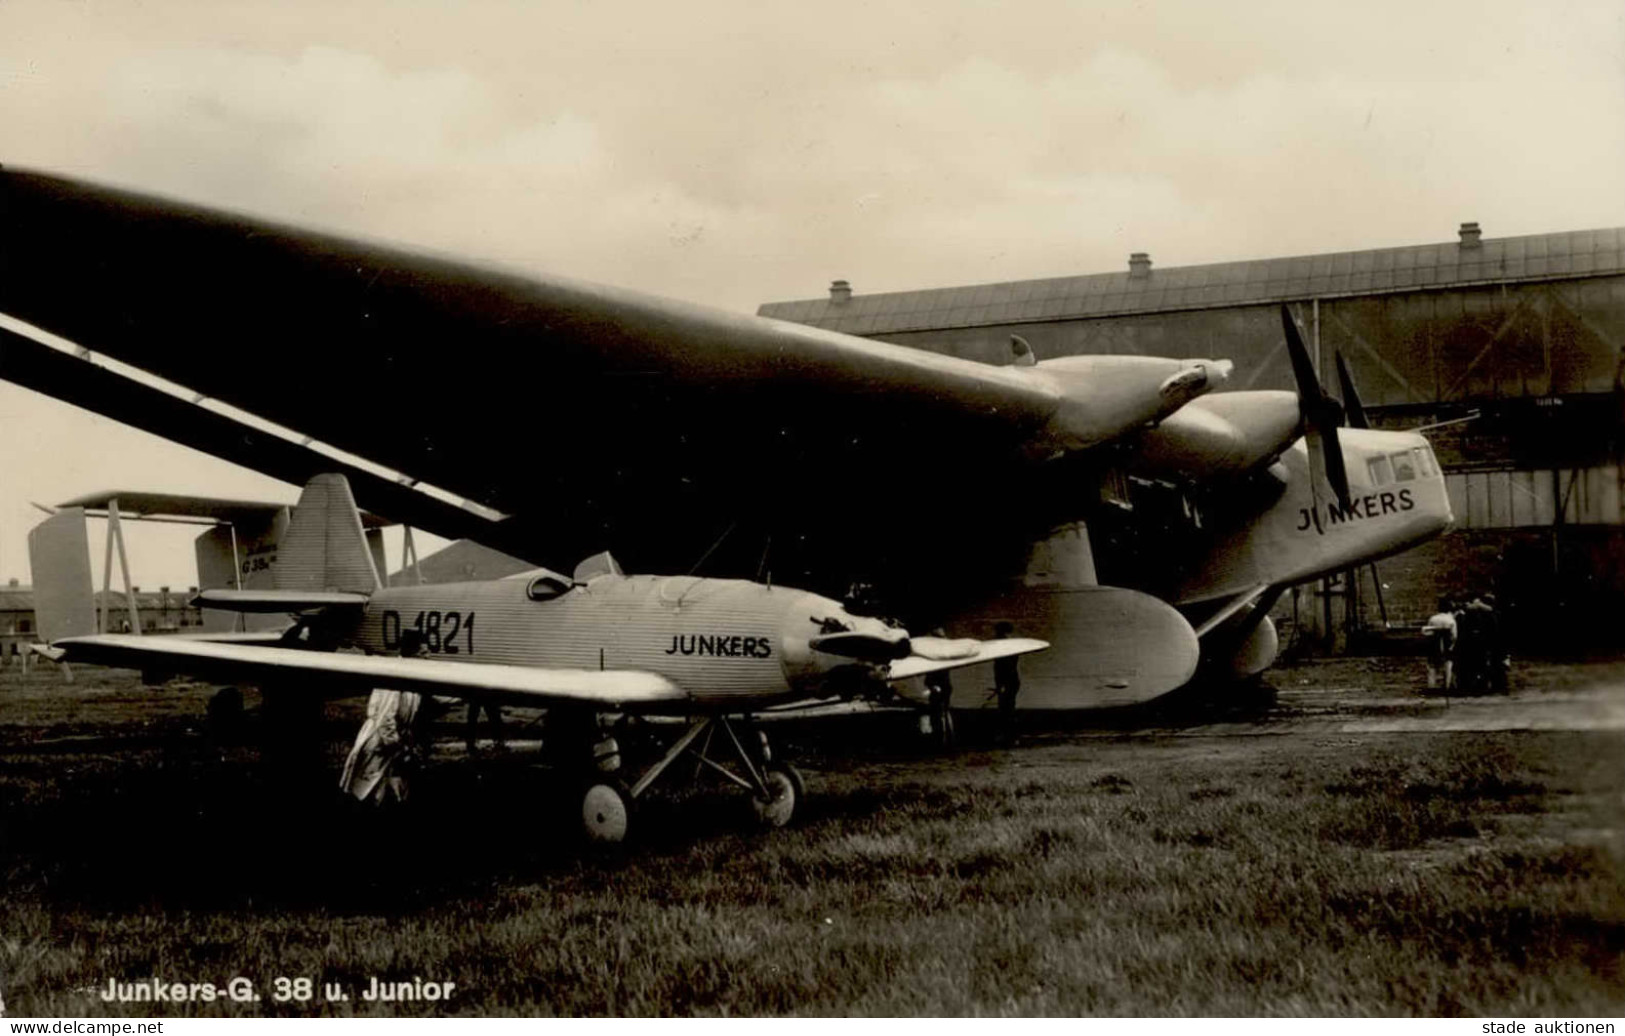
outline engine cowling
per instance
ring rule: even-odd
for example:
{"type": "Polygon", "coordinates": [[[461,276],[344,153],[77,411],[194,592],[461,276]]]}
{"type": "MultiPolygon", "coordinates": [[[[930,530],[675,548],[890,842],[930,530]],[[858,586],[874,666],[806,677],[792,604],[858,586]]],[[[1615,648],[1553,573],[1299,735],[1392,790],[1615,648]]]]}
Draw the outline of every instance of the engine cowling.
{"type": "Polygon", "coordinates": [[[1059,402],[1043,433],[1050,444],[1062,450],[1081,449],[1110,440],[1174,414],[1191,401],[1225,383],[1233,366],[1229,361],[1131,356],[1069,356],[1039,362],[1023,372],[1050,385],[1059,402]]]}

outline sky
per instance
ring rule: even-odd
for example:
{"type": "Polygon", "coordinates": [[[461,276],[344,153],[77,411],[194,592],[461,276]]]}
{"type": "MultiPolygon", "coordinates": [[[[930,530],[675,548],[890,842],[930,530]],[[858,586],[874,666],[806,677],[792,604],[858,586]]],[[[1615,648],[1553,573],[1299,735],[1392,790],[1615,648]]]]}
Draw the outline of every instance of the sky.
{"type": "MultiPolygon", "coordinates": [[[[1452,240],[1460,221],[1479,220],[1487,237],[1625,225],[1625,4],[1607,2],[1423,2],[895,3],[315,2],[0,2],[0,159],[304,224],[586,278],[745,312],[764,302],[821,295],[836,277],[863,293],[1117,270],[1139,250],[1163,266],[1452,240]]],[[[0,577],[27,580],[26,532],[42,515],[29,505],[117,487],[292,501],[297,490],[0,382],[0,424],[10,461],[0,484],[0,577]]],[[[135,583],[190,585],[189,529],[131,530],[135,583]]]]}

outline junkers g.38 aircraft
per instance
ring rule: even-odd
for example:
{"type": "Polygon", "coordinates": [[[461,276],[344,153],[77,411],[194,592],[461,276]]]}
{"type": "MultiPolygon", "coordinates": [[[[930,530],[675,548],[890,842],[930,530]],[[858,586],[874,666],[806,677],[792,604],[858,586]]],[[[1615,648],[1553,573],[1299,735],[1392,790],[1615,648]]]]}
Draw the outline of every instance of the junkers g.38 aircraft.
{"type": "MultiPolygon", "coordinates": [[[[619,842],[627,835],[630,806],[682,757],[750,791],[758,819],[775,827],[788,823],[804,790],[796,769],[773,759],[767,740],[747,719],[753,711],[803,700],[884,695],[889,682],[1043,650],[1040,639],[1010,638],[986,642],[910,637],[906,631],[875,618],[849,614],[839,602],[800,590],[739,580],[624,575],[606,555],[569,578],[545,569],[495,581],[384,588],[380,584],[348,483],[342,475],[327,474],[307,484],[280,544],[274,589],[204,590],[198,600],[205,607],[298,615],[297,622],[273,644],[264,633],[151,636],[97,633],[59,639],[43,652],[59,660],[138,668],[155,681],[159,674],[183,673],[260,684],[269,694],[296,695],[307,701],[355,695],[373,687],[547,710],[544,745],[554,762],[581,774],[583,830],[595,841],[619,842]],[[660,757],[629,783],[604,775],[619,768],[619,745],[605,734],[605,717],[688,717],[691,722],[660,757]],[[426,654],[403,657],[403,641],[420,641],[426,654]]],[[[362,730],[356,752],[388,753],[362,730]]]]}
{"type": "Polygon", "coordinates": [[[1083,708],[1143,702],[1186,684],[1202,669],[1221,681],[1262,671],[1277,650],[1267,611],[1283,588],[1398,551],[1444,530],[1451,518],[1442,477],[1422,436],[1353,427],[1319,383],[1291,316],[1282,315],[1298,391],[1224,391],[1229,361],[1186,357],[1080,356],[1040,359],[1021,347],[1001,366],[596,285],[355,240],[40,173],[0,169],[0,311],[35,330],[0,332],[0,376],[295,483],[335,467],[329,456],[262,433],[42,344],[45,331],[403,474],[401,481],[345,468],[367,509],[447,537],[466,537],[536,564],[560,565],[611,548],[631,570],[770,579],[837,597],[856,583],[874,588],[869,607],[920,627],[985,639],[1003,623],[1054,645],[1023,666],[1022,707],[1083,708]],[[415,479],[463,498],[464,507],[409,487],[415,479]]]}

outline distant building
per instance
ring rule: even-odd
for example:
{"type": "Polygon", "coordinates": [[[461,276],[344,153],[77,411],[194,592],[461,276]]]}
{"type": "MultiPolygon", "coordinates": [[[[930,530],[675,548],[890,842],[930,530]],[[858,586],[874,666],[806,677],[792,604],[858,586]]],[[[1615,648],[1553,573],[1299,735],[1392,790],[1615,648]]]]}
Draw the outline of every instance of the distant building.
{"type": "MultiPolygon", "coordinates": [[[[1395,624],[1420,624],[1441,594],[1495,590],[1524,620],[1510,624],[1540,647],[1578,634],[1617,641],[1616,626],[1625,613],[1625,369],[1625,227],[1488,239],[1476,223],[1463,223],[1454,242],[1181,267],[1154,267],[1150,255],[1136,252],[1118,272],[870,295],[837,280],[826,297],[763,304],[760,314],[990,363],[1008,363],[1011,334],[1021,334],[1040,360],[1065,355],[1114,353],[1233,359],[1237,368],[1229,389],[1293,388],[1277,310],[1290,303],[1310,332],[1310,344],[1328,391],[1339,395],[1333,356],[1343,353],[1375,427],[1404,428],[1458,421],[1428,432],[1444,466],[1458,526],[1445,537],[1379,565],[1388,615],[1395,624]]],[[[1370,574],[1354,580],[1333,580],[1284,601],[1275,614],[1290,619],[1295,602],[1299,627],[1326,639],[1381,626],[1370,574]]],[[[1107,579],[1111,562],[1136,563],[1134,552],[1113,552],[1101,569],[1107,579]]]]}
{"type": "MultiPolygon", "coordinates": [[[[196,592],[195,586],[179,593],[162,586],[157,592],[136,590],[137,611],[143,631],[150,633],[175,632],[203,625],[201,611],[189,603],[196,592]]],[[[25,650],[27,645],[38,640],[34,595],[31,587],[23,585],[16,579],[11,579],[7,585],[0,588],[0,655],[8,662],[14,652],[25,650]]],[[[98,616],[104,602],[108,605],[109,632],[129,632],[129,610],[123,591],[113,591],[107,595],[96,592],[98,616]]]]}

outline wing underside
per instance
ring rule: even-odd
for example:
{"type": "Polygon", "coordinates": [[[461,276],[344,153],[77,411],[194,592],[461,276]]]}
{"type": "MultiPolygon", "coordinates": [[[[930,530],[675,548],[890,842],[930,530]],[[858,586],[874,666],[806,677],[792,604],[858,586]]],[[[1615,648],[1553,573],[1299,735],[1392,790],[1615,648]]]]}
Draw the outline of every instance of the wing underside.
{"type": "MultiPolygon", "coordinates": [[[[514,518],[494,526],[384,479],[351,478],[362,506],[449,537],[465,536],[554,568],[612,546],[637,570],[685,569],[706,552],[714,574],[857,571],[890,561],[923,569],[969,537],[1001,535],[1036,461],[1141,427],[1164,408],[1223,379],[1218,367],[1132,356],[1097,372],[1099,358],[1070,357],[1026,367],[1005,367],[529,271],[517,271],[327,234],[45,174],[0,169],[0,312],[89,349],[514,518]],[[854,496],[916,498],[970,485],[977,490],[923,528],[878,507],[854,507],[854,496]],[[537,463],[518,465],[492,443],[524,444],[537,463]],[[221,357],[254,357],[253,377],[221,357]],[[1145,390],[1140,397],[1117,390],[1124,377],[1145,390]]],[[[304,447],[237,430],[205,410],[189,421],[186,404],[60,354],[47,355],[20,341],[0,351],[0,376],[298,483],[319,470],[304,447]]]]}
{"type": "Polygon", "coordinates": [[[754,444],[795,437],[827,454],[828,402],[841,398],[843,423],[878,445],[904,448],[951,440],[1012,443],[1041,428],[1057,408],[1053,386],[1024,372],[533,272],[493,267],[327,234],[53,176],[10,169],[0,172],[0,311],[91,349],[410,475],[511,513],[555,484],[581,487],[613,446],[640,446],[667,461],[690,446],[733,446],[737,458],[754,444]],[[487,443],[532,438],[543,415],[549,426],[593,430],[593,446],[580,442],[519,482],[487,443]],[[441,412],[448,400],[481,403],[478,422],[444,422],[433,430],[433,448],[392,421],[358,420],[358,393],[364,385],[369,399],[387,400],[404,411],[441,412]],[[525,372],[546,368],[545,416],[532,377],[502,377],[521,355],[525,372]],[[220,358],[227,341],[234,355],[260,357],[252,378],[220,358]]]}

